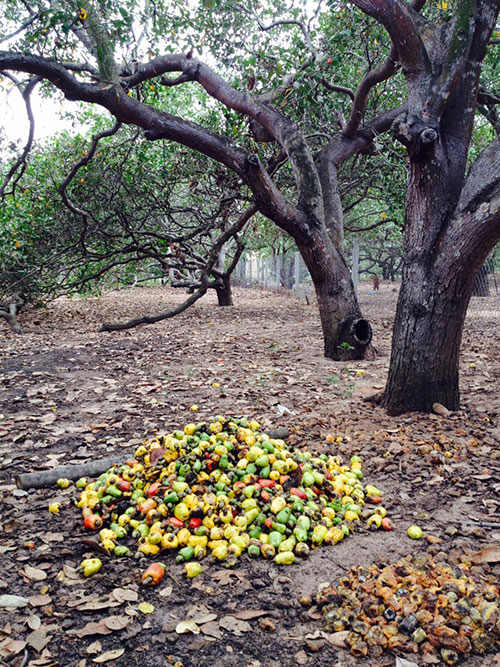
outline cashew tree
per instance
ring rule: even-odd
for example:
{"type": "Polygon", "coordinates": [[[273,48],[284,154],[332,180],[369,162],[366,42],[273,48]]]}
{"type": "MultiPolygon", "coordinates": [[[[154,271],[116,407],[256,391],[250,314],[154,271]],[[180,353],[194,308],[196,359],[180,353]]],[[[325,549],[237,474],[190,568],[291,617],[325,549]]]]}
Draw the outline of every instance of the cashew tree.
{"type": "MultiPolygon", "coordinates": [[[[194,56],[192,47],[184,53],[173,52],[164,32],[168,22],[174,44],[188,10],[167,2],[137,9],[119,2],[61,0],[51,4],[14,2],[4,21],[3,32],[11,50],[0,52],[0,71],[29,74],[61,91],[67,99],[99,105],[121,122],[142,128],[145,137],[152,141],[174,141],[206,155],[235,173],[251,192],[255,208],[294,238],[314,282],[323,333],[325,355],[332,358],[362,358],[371,340],[371,325],[362,317],[343,251],[342,209],[337,184],[337,171],[342,163],[354,154],[369,149],[375,137],[390,126],[396,112],[390,110],[361,125],[369,91],[378,83],[387,79],[396,68],[393,60],[378,68],[368,70],[356,94],[352,93],[352,111],[344,133],[321,135],[322,145],[288,112],[284,103],[297,81],[297,73],[318,60],[311,25],[292,15],[281,22],[284,26],[296,28],[306,43],[307,63],[301,55],[288,71],[280,71],[267,87],[255,87],[252,81],[232,76],[230,66],[213,67],[194,56]],[[195,84],[202,88],[210,105],[216,105],[228,119],[228,126],[234,127],[234,118],[245,118],[255,138],[248,142],[248,133],[218,132],[192,119],[188,108],[181,114],[155,104],[154,91],[156,87],[188,86],[195,84]],[[129,56],[127,48],[138,30],[148,37],[148,57],[141,62],[129,56]],[[273,172],[276,162],[288,161],[293,179],[293,187],[280,188],[273,172]],[[262,158],[262,144],[273,147],[270,159],[262,158]]],[[[225,16],[236,20],[237,5],[233,2],[224,9],[225,16]]],[[[266,34],[277,26],[261,23],[256,28],[266,34]]],[[[317,9],[310,20],[319,20],[317,9]]],[[[236,58],[232,69],[241,69],[236,58]]],[[[216,13],[216,2],[209,11],[216,13]]],[[[201,48],[196,39],[194,49],[201,48]]]]}
{"type": "Polygon", "coordinates": [[[459,408],[459,381],[458,364],[462,331],[475,276],[500,236],[500,142],[492,131],[492,139],[470,166],[468,159],[478,101],[481,97],[481,71],[500,9],[500,0],[460,0],[447,20],[428,20],[400,0],[353,0],[357,6],[380,22],[388,32],[401,64],[408,91],[407,107],[394,121],[393,130],[396,137],[407,149],[410,162],[410,172],[407,186],[405,238],[402,281],[394,327],[391,363],[384,401],[390,413],[418,410],[429,411],[437,401],[453,411],[459,408]]]}

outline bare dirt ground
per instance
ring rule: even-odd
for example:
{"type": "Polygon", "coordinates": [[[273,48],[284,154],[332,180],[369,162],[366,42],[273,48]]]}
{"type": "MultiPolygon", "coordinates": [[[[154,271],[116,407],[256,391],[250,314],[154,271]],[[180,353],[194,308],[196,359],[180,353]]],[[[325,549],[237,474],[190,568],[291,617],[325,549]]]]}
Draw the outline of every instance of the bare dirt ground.
{"type": "MultiPolygon", "coordinates": [[[[450,558],[500,545],[500,528],[478,526],[476,522],[500,523],[500,296],[473,300],[467,320],[461,355],[462,410],[449,416],[408,414],[394,419],[363,399],[383,389],[389,361],[390,333],[397,295],[394,285],[383,285],[378,295],[362,284],[360,292],[363,311],[373,324],[377,358],[369,362],[335,363],[324,358],[316,308],[287,294],[236,289],[234,307],[218,308],[212,295],[176,319],[126,332],[97,334],[99,323],[156,311],[184,299],[181,293],[160,287],[111,292],[99,299],[57,301],[44,311],[31,311],[20,318],[25,334],[14,337],[1,321],[2,358],[0,429],[1,568],[0,593],[29,597],[29,605],[19,610],[0,610],[0,664],[80,667],[106,661],[112,665],[159,665],[269,667],[304,665],[336,667],[357,662],[345,651],[334,647],[318,633],[322,623],[315,608],[303,609],[298,601],[302,595],[314,593],[321,582],[334,581],[353,565],[387,562],[418,551],[443,552],[450,558]],[[182,566],[168,560],[168,575],[159,587],[151,589],[138,586],[143,565],[129,559],[107,559],[100,573],[85,581],[74,570],[89,551],[79,512],[73,506],[74,488],[21,491],[13,486],[14,475],[112,455],[124,461],[141,441],[156,431],[171,431],[193,420],[192,404],[198,404],[197,421],[218,414],[257,418],[265,427],[288,426],[290,445],[362,457],[365,480],[384,490],[384,500],[395,527],[394,532],[359,532],[335,546],[315,550],[308,560],[284,569],[269,561],[241,559],[235,571],[205,561],[203,575],[186,581],[182,566]],[[178,622],[212,615],[211,634],[177,634],[178,622]],[[410,541],[405,531],[412,522],[421,525],[425,539],[410,541]],[[61,501],[61,514],[48,514],[48,503],[61,501]],[[143,613],[137,605],[145,601],[154,605],[153,614],[143,613]],[[326,444],[327,435],[335,435],[339,443],[326,444]]],[[[500,655],[465,658],[463,664],[475,667],[500,664],[500,655]]],[[[499,578],[500,562],[473,566],[474,573],[499,578]]],[[[358,660],[359,665],[395,665],[395,657],[387,653],[382,658],[358,660]]],[[[421,657],[410,655],[405,657],[420,666],[421,657]]]]}

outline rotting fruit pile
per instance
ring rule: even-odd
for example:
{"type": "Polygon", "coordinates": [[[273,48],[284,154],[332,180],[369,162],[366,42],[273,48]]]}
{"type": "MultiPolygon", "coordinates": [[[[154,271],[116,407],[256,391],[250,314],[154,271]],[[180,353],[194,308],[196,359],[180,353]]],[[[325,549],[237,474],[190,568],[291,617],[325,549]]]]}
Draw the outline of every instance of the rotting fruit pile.
{"type": "Polygon", "coordinates": [[[175,551],[177,563],[185,563],[187,577],[195,576],[201,572],[200,562],[208,553],[230,568],[245,551],[251,557],[262,556],[283,565],[293,563],[296,557],[306,557],[310,549],[339,542],[365,519],[370,529],[392,528],[385,509],[380,505],[381,493],[375,486],[364,486],[360,458],[354,456],[346,466],[338,456],[315,456],[309,452],[288,449],[283,440],[269,438],[260,428],[259,422],[218,416],[210,422],[192,423],[167,435],[157,435],[137,448],[134,459],[113,467],[90,484],[83,478],[75,484],[83,490],[75,505],[82,510],[85,528],[99,531],[102,546],[108,553],[117,555],[155,556],[161,552],[175,551]],[[135,539],[135,553],[125,542],[135,539]]]}
{"type": "Polygon", "coordinates": [[[499,588],[497,582],[474,581],[466,572],[471,562],[463,561],[459,566],[435,561],[428,553],[420,553],[386,566],[352,567],[348,575],[339,579],[336,583],[323,588],[317,593],[316,602],[321,608],[326,629],[336,632],[349,631],[346,641],[352,655],[358,657],[369,656],[377,658],[386,650],[398,653],[417,653],[439,657],[448,665],[455,665],[463,656],[473,652],[481,655],[500,646],[499,588]]]}

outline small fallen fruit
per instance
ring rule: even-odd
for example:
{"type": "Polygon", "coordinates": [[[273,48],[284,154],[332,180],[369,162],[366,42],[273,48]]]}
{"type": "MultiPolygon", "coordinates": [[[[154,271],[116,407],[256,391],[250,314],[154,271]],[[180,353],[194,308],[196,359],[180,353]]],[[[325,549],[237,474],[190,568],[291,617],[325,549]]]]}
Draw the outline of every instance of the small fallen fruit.
{"type": "Polygon", "coordinates": [[[145,585],[154,586],[158,584],[162,579],[165,573],[165,564],[158,562],[154,562],[146,569],[142,575],[142,583],[145,585]]]}
{"type": "MultiPolygon", "coordinates": [[[[393,526],[391,521],[388,517],[384,517],[381,522],[381,526],[383,530],[389,531],[393,530],[393,526]]],[[[420,532],[420,537],[422,536],[422,532],[419,528],[420,532]]],[[[413,539],[417,539],[419,538],[415,538],[413,539]]]]}
{"type": "Polygon", "coordinates": [[[185,567],[187,578],[193,578],[201,574],[202,568],[200,563],[198,562],[187,562],[189,563],[185,563],[185,567]]]}
{"type": "Polygon", "coordinates": [[[65,478],[59,478],[57,481],[57,486],[60,488],[64,489],[69,487],[71,483],[69,479],[65,478]]]}
{"type": "Polygon", "coordinates": [[[408,529],[407,532],[408,536],[412,539],[416,540],[421,539],[423,535],[423,531],[422,530],[419,526],[415,525],[411,525],[408,529]]]}
{"type": "Polygon", "coordinates": [[[99,515],[95,514],[90,514],[84,517],[84,525],[85,527],[93,530],[97,530],[101,528],[103,524],[103,520],[99,515]]]}
{"type": "Polygon", "coordinates": [[[89,559],[85,559],[81,562],[80,567],[82,568],[84,576],[87,577],[91,576],[95,574],[100,570],[102,566],[102,561],[98,558],[91,558],[89,559]]]}
{"type": "Polygon", "coordinates": [[[48,510],[50,513],[57,514],[60,512],[61,503],[59,502],[54,502],[49,505],[48,510]]]}

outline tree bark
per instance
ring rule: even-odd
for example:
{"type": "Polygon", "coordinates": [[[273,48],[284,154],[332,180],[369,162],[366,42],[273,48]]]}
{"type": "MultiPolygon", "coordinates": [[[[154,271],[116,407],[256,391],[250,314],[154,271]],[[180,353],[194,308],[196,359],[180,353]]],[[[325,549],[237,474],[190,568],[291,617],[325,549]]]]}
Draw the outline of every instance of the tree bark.
{"type": "Polygon", "coordinates": [[[462,328],[472,286],[457,281],[457,274],[447,273],[450,269],[440,238],[450,223],[451,217],[449,160],[442,144],[435,150],[422,144],[422,123],[414,121],[414,130],[409,130],[406,138],[411,160],[406,203],[406,223],[403,273],[395,320],[390,367],[384,402],[390,415],[411,411],[429,412],[437,401],[452,411],[459,408],[458,359],[462,328]]]}
{"type": "Polygon", "coordinates": [[[26,304],[26,300],[24,296],[20,294],[15,294],[5,303],[0,305],[0,318],[5,319],[14,334],[21,334],[22,330],[17,320],[17,315],[26,304]]]}
{"type": "Polygon", "coordinates": [[[475,277],[500,234],[499,213],[500,162],[495,141],[480,154],[466,178],[467,156],[472,134],[481,66],[499,9],[498,2],[463,0],[457,6],[452,21],[440,28],[435,27],[422,39],[412,14],[400,0],[352,0],[362,9],[382,23],[396,45],[408,86],[408,108],[393,124],[396,138],[407,147],[410,160],[410,174],[407,187],[404,261],[402,281],[395,320],[389,376],[383,400],[389,413],[394,415],[409,411],[430,411],[434,403],[440,403],[450,410],[459,409],[459,354],[463,325],[475,277]]]}
{"type": "Polygon", "coordinates": [[[223,273],[215,288],[218,300],[218,306],[225,307],[234,305],[233,302],[231,282],[231,275],[227,273],[223,273]]]}
{"type": "Polygon", "coordinates": [[[445,281],[443,276],[426,276],[428,282],[423,285],[407,279],[414,266],[406,269],[398,302],[389,375],[385,391],[384,403],[389,413],[395,415],[410,411],[430,412],[434,403],[438,402],[453,411],[458,409],[460,400],[459,387],[458,361],[462,329],[469,298],[464,294],[459,294],[456,285],[440,291],[445,281]]]}
{"type": "Polygon", "coordinates": [[[384,403],[389,413],[394,415],[409,411],[429,412],[436,401],[452,411],[460,407],[459,378],[459,353],[464,322],[475,279],[500,234],[500,159],[495,164],[491,158],[498,146],[492,145],[476,161],[462,189],[460,199],[451,213],[447,197],[448,190],[445,166],[433,160],[412,166],[407,202],[407,222],[405,244],[405,261],[395,321],[389,376],[384,396],[384,403]],[[440,180],[438,172],[445,176],[440,180]],[[419,223],[425,219],[425,227],[419,223]]]}
{"type": "Polygon", "coordinates": [[[315,289],[323,334],[325,356],[334,360],[363,359],[372,337],[372,330],[368,321],[363,319],[352,282],[349,268],[340,252],[334,248],[325,228],[321,227],[311,231],[311,239],[309,243],[298,242],[299,249],[312,278],[315,289]]]}

